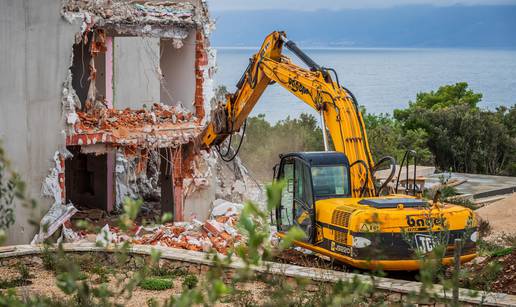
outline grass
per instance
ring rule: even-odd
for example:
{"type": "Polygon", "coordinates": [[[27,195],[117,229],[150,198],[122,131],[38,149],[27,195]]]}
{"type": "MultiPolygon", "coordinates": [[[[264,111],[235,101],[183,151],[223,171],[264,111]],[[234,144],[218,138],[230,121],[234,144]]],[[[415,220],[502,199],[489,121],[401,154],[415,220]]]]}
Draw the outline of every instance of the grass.
{"type": "Polygon", "coordinates": [[[113,269],[109,268],[107,268],[107,266],[100,264],[96,263],[89,271],[90,273],[98,275],[98,279],[95,281],[100,284],[109,282],[109,275],[113,273],[113,269]]]}
{"type": "Polygon", "coordinates": [[[139,286],[142,288],[147,290],[160,291],[172,288],[173,284],[173,280],[178,277],[185,276],[185,278],[183,282],[183,286],[189,289],[194,288],[197,284],[197,278],[193,275],[187,273],[187,271],[182,268],[171,269],[159,266],[155,266],[151,268],[150,273],[151,276],[144,279],[140,282],[139,286]]]}
{"type": "Polygon", "coordinates": [[[13,279],[8,280],[6,279],[0,279],[0,289],[6,289],[18,287],[27,285],[31,283],[30,279],[30,275],[28,267],[23,263],[19,262],[16,266],[17,270],[18,270],[19,276],[13,279]]]}
{"type": "MultiPolygon", "coordinates": [[[[483,240],[478,241],[478,246],[479,254],[484,256],[495,257],[502,257],[510,254],[515,251],[516,247],[516,245],[513,245],[508,247],[495,244],[487,242],[483,240]]],[[[511,242],[506,240],[514,239],[512,238],[508,239],[504,238],[509,244],[511,242]]]]}
{"type": "Polygon", "coordinates": [[[514,250],[514,248],[513,247],[509,247],[507,248],[503,248],[493,251],[491,254],[492,257],[502,257],[511,254],[514,250]]]}
{"type": "Polygon", "coordinates": [[[56,271],[57,265],[57,258],[54,251],[50,250],[50,249],[46,244],[42,250],[41,257],[43,263],[43,267],[48,271],[56,271]]]}
{"type": "Polygon", "coordinates": [[[456,188],[454,187],[449,186],[445,186],[440,189],[441,193],[441,199],[443,199],[443,200],[449,197],[458,195],[458,192],[456,188]]]}
{"type": "Polygon", "coordinates": [[[149,277],[142,280],[139,285],[141,288],[146,290],[161,291],[172,288],[173,284],[172,280],[168,278],[153,277],[149,277]]]}
{"type": "Polygon", "coordinates": [[[461,275],[463,275],[460,282],[461,286],[469,289],[489,291],[491,287],[493,282],[497,279],[502,270],[502,266],[497,260],[490,262],[485,266],[479,269],[469,269],[462,272],[461,275]]]}
{"type": "Polygon", "coordinates": [[[30,281],[28,280],[24,280],[18,277],[18,278],[13,279],[9,280],[3,280],[5,279],[0,280],[0,289],[6,289],[18,287],[23,286],[30,284],[30,281]]]}
{"type": "Polygon", "coordinates": [[[184,288],[188,289],[192,289],[196,287],[198,283],[198,279],[195,275],[189,274],[185,276],[185,277],[182,284],[184,288]]]}

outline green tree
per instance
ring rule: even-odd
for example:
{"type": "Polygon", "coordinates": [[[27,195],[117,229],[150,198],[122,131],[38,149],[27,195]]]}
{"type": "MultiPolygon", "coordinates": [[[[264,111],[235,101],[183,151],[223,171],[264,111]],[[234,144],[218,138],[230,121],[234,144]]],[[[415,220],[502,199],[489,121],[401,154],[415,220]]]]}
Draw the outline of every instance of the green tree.
{"type": "Polygon", "coordinates": [[[429,110],[436,110],[454,106],[464,105],[473,108],[477,108],[478,103],[482,100],[482,94],[473,92],[472,90],[468,89],[468,84],[465,82],[460,82],[453,85],[446,85],[442,86],[436,91],[430,91],[429,93],[423,92],[417,94],[415,102],[409,102],[409,108],[405,110],[395,110],[395,116],[399,118],[403,111],[409,111],[417,108],[421,108],[429,110]]]}
{"type": "Polygon", "coordinates": [[[452,169],[459,172],[494,174],[515,174],[514,170],[516,143],[514,122],[516,105],[510,108],[499,108],[495,112],[479,109],[477,105],[481,101],[482,95],[469,90],[467,83],[458,83],[454,85],[446,85],[441,87],[436,91],[418,94],[415,102],[410,102],[408,109],[394,110],[394,117],[400,124],[406,138],[413,131],[417,131],[422,136],[426,135],[426,144],[435,158],[435,165],[443,170],[452,169]]]}
{"type": "Polygon", "coordinates": [[[367,113],[364,107],[362,109],[369,142],[374,160],[377,161],[383,157],[388,156],[394,157],[399,164],[404,154],[409,149],[415,150],[418,154],[418,164],[427,165],[433,164],[433,157],[426,143],[428,137],[426,131],[419,129],[404,131],[400,123],[388,114],[380,114],[378,115],[367,113]]]}

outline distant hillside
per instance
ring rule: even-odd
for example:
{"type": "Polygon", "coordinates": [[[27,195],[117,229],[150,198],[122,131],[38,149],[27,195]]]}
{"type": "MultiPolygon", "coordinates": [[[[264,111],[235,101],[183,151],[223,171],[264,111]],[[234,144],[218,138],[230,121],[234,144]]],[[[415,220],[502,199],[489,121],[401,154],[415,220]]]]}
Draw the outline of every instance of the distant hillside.
{"type": "Polygon", "coordinates": [[[383,9],[364,9],[333,11],[318,11],[312,12],[275,10],[259,11],[228,11],[212,12],[212,16],[216,19],[217,27],[212,37],[212,45],[217,46],[259,46],[265,35],[274,30],[281,29],[288,31],[289,37],[306,47],[473,47],[489,47],[493,48],[516,47],[516,6],[457,6],[445,7],[423,6],[405,6],[383,9]]]}

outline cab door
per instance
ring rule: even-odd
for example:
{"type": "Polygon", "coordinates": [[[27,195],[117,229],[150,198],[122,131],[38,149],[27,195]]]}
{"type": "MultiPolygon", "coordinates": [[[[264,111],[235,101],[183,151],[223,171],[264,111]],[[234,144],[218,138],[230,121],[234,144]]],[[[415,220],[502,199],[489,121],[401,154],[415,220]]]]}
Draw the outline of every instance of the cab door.
{"type": "Polygon", "coordinates": [[[312,181],[310,167],[305,161],[296,157],[286,157],[281,161],[277,179],[286,181],[286,186],[282,193],[281,203],[277,211],[277,217],[278,229],[282,231],[286,231],[292,227],[297,226],[305,232],[306,236],[305,242],[313,243],[315,236],[315,218],[314,201],[312,187],[312,181]]]}
{"type": "Polygon", "coordinates": [[[313,243],[315,236],[315,215],[311,173],[310,170],[310,166],[303,160],[296,158],[294,165],[294,181],[295,185],[294,190],[294,224],[302,229],[306,235],[306,242],[313,243]]]}
{"type": "Polygon", "coordinates": [[[293,214],[294,210],[294,160],[287,158],[283,158],[280,163],[279,168],[276,179],[285,181],[286,185],[282,192],[280,205],[276,210],[276,221],[278,230],[283,231],[288,231],[294,224],[293,220],[294,220],[293,214]]]}

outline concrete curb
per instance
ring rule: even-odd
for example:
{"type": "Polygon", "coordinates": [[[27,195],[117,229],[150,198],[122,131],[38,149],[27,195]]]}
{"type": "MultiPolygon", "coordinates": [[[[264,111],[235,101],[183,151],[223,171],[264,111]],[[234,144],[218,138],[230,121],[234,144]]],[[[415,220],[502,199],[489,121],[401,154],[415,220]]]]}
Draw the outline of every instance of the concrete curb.
{"type": "MultiPolygon", "coordinates": [[[[267,262],[262,266],[253,268],[255,271],[260,272],[300,278],[307,278],[316,281],[335,283],[339,280],[350,281],[356,278],[367,283],[372,283],[372,279],[368,276],[360,274],[313,268],[271,262],[267,262]]],[[[159,250],[162,254],[161,258],[165,259],[210,266],[214,263],[208,259],[206,253],[192,251],[165,247],[144,245],[133,245],[130,249],[130,253],[141,255],[150,255],[152,250],[159,250]]],[[[502,293],[486,292],[478,292],[475,294],[472,290],[460,288],[459,302],[463,303],[490,306],[516,306],[516,296],[502,293]]],[[[378,277],[374,279],[376,289],[406,295],[416,292],[421,288],[422,284],[417,282],[388,278],[378,277]]],[[[17,245],[2,248],[6,251],[0,253],[0,260],[7,258],[40,254],[42,250],[42,245],[17,245]]],[[[65,252],[115,252],[114,246],[102,247],[97,246],[93,243],[67,243],[62,245],[65,252]]],[[[451,299],[452,295],[451,290],[445,291],[441,285],[435,285],[428,292],[433,294],[440,298],[451,299]]],[[[239,269],[244,267],[244,263],[240,260],[236,259],[228,267],[232,269],[239,269]]]]}

